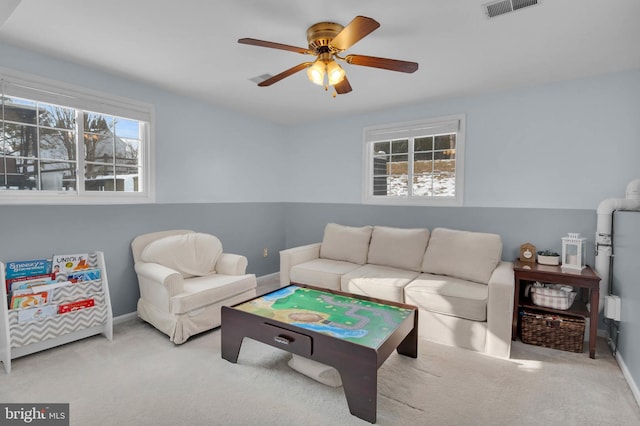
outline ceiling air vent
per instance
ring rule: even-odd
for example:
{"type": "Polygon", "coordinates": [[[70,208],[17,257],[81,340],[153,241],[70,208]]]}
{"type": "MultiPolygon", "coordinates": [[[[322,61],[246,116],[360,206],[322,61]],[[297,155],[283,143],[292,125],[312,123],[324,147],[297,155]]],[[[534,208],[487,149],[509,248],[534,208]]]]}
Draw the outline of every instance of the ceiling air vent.
{"type": "Polygon", "coordinates": [[[489,3],[483,5],[483,9],[488,17],[491,18],[531,6],[537,5],[540,2],[537,0],[501,0],[489,3]]]}

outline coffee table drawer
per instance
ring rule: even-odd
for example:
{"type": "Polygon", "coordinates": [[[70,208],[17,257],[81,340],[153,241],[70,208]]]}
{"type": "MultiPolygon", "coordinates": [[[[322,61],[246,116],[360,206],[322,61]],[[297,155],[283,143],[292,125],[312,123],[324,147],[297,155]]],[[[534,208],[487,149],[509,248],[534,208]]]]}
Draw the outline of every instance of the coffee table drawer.
{"type": "Polygon", "coordinates": [[[264,338],[263,342],[295,354],[306,356],[311,356],[312,352],[312,337],[267,323],[263,323],[261,329],[261,337],[264,338]]]}

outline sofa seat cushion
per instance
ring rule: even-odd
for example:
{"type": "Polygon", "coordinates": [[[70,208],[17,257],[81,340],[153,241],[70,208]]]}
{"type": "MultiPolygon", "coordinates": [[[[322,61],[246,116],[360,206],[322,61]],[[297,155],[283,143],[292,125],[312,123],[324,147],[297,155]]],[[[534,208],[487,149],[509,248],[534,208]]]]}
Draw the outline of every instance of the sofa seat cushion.
{"type": "Polygon", "coordinates": [[[423,228],[417,229],[408,229],[379,226],[375,226],[372,233],[367,260],[367,263],[393,267],[403,269],[407,269],[420,272],[422,263],[429,238],[429,231],[423,228]]]}
{"type": "Polygon", "coordinates": [[[420,274],[418,272],[371,264],[367,264],[356,269],[342,276],[341,283],[341,290],[347,292],[377,298],[399,302],[403,302],[404,287],[420,274]]]}
{"type": "Polygon", "coordinates": [[[249,290],[256,288],[256,280],[255,275],[251,274],[241,275],[232,275],[212,274],[207,276],[189,278],[184,280],[183,292],[173,296],[170,300],[170,311],[174,314],[184,314],[220,302],[249,290]]]}
{"type": "Polygon", "coordinates": [[[177,271],[185,278],[196,276],[204,276],[213,272],[216,263],[223,250],[220,240],[215,236],[203,233],[186,233],[188,234],[173,235],[160,238],[148,244],[142,251],[140,256],[141,260],[145,262],[156,263],[177,271]]]}
{"type": "Polygon", "coordinates": [[[470,320],[483,322],[487,320],[488,285],[440,275],[422,274],[405,287],[405,303],[417,306],[421,309],[432,312],[461,318],[470,320]]]}
{"type": "Polygon", "coordinates": [[[372,226],[354,227],[346,226],[333,223],[328,223],[325,228],[323,239],[320,250],[320,258],[349,262],[364,265],[367,261],[367,256],[372,229],[372,226]]]}
{"type": "Polygon", "coordinates": [[[502,242],[500,236],[496,234],[464,231],[441,228],[437,228],[432,231],[422,265],[422,271],[426,273],[444,275],[480,283],[487,284],[491,276],[501,259],[502,251],[502,242]]]}
{"type": "Polygon", "coordinates": [[[340,290],[342,276],[360,267],[360,265],[353,263],[328,259],[315,259],[313,260],[301,263],[291,268],[290,275],[291,282],[312,285],[334,290],[340,290]]]}

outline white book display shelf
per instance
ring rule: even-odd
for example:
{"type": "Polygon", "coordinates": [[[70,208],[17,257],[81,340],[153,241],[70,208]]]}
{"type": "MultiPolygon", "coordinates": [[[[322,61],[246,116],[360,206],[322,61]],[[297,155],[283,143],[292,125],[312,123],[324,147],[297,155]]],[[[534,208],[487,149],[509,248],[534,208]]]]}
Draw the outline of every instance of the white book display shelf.
{"type": "Polygon", "coordinates": [[[2,296],[0,312],[0,360],[4,365],[5,373],[11,373],[11,360],[30,354],[91,336],[101,334],[111,341],[113,336],[113,319],[103,252],[92,252],[88,260],[90,268],[100,268],[100,278],[95,280],[81,282],[54,289],[52,297],[48,302],[58,304],[78,301],[93,298],[94,306],[29,321],[19,322],[19,309],[8,309],[7,300],[7,292],[5,284],[5,264],[0,261],[0,284],[2,296]]]}

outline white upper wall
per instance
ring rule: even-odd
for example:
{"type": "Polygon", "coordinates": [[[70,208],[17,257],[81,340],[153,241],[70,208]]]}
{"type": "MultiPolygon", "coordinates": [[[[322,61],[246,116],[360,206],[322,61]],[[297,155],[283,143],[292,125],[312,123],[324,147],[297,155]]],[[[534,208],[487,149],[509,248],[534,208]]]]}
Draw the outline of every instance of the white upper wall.
{"type": "Polygon", "coordinates": [[[0,43],[0,66],[27,73],[153,104],[155,108],[156,178],[156,199],[158,203],[241,202],[269,202],[282,200],[281,179],[282,162],[280,153],[284,150],[282,127],[265,121],[261,121],[193,99],[178,95],[147,85],[0,43]]]}
{"type": "MultiPolygon", "coordinates": [[[[602,199],[623,197],[627,183],[640,175],[640,70],[472,97],[451,99],[389,110],[287,129],[288,150],[286,202],[361,203],[363,128],[367,126],[466,113],[465,206],[486,207],[594,209],[602,199]]],[[[358,96],[356,92],[344,96],[358,96]]]]}

